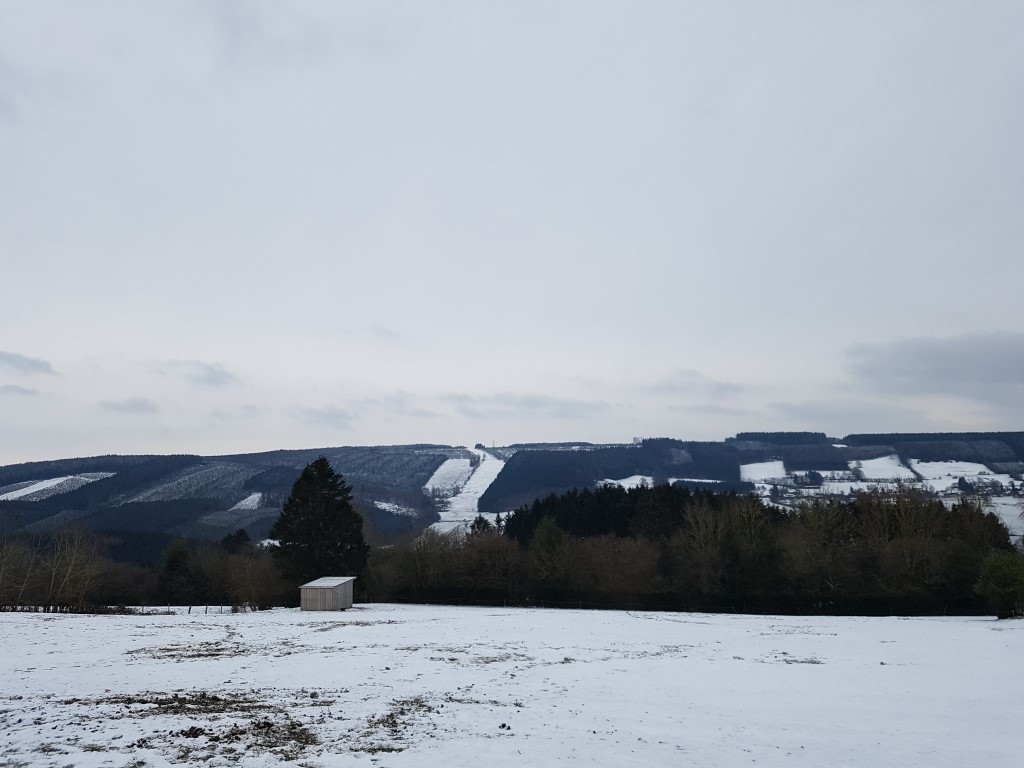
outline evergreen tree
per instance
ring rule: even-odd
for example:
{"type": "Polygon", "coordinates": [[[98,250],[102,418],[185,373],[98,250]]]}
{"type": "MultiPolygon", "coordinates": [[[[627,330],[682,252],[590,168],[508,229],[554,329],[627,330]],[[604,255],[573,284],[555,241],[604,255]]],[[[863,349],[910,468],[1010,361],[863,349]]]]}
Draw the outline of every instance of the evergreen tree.
{"type": "Polygon", "coordinates": [[[469,528],[468,535],[475,536],[485,535],[494,531],[494,525],[486,518],[482,515],[479,514],[472,522],[469,528]]]}
{"type": "Polygon", "coordinates": [[[304,468],[283,507],[281,514],[270,531],[270,537],[279,541],[274,553],[284,573],[291,578],[306,581],[325,576],[361,576],[366,564],[369,547],[364,543],[362,518],[352,505],[351,489],[323,455],[304,468]]]}
{"type": "Polygon", "coordinates": [[[186,542],[181,539],[174,539],[166,550],[158,577],[157,588],[161,601],[176,605],[192,605],[203,600],[205,595],[205,585],[202,573],[194,564],[186,542]]]}

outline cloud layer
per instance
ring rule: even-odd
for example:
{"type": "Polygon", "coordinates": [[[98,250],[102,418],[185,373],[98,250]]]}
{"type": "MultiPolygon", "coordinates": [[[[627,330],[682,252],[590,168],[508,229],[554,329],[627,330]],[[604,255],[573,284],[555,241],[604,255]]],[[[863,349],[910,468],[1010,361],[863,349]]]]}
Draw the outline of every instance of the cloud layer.
{"type": "Polygon", "coordinates": [[[49,361],[11,352],[0,351],[0,370],[23,375],[54,374],[55,372],[49,361]]]}
{"type": "Polygon", "coordinates": [[[0,24],[0,145],[6,148],[0,180],[0,350],[0,462],[102,452],[232,452],[344,442],[370,444],[416,442],[622,441],[641,434],[716,440],[740,430],[813,428],[826,431],[1023,428],[1020,287],[1023,283],[1020,138],[1024,124],[1024,3],[1006,3],[606,2],[416,4],[114,1],[108,15],[85,3],[5,3],[0,24]]]}

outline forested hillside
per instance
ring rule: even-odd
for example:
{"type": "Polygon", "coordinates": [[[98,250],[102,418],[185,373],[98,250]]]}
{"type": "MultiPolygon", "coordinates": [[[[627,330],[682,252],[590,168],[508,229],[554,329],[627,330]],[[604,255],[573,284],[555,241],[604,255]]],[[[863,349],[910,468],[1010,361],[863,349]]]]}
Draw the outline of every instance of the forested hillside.
{"type": "Polygon", "coordinates": [[[217,539],[244,527],[254,539],[266,536],[302,467],[318,455],[325,455],[353,486],[356,503],[369,524],[384,535],[418,530],[437,519],[432,500],[421,491],[435,470],[449,458],[470,455],[463,449],[437,445],[346,447],[209,457],[191,456],[106,456],[28,463],[0,468],[0,532],[22,530],[38,533],[56,530],[70,523],[132,540],[137,534],[217,539]]]}

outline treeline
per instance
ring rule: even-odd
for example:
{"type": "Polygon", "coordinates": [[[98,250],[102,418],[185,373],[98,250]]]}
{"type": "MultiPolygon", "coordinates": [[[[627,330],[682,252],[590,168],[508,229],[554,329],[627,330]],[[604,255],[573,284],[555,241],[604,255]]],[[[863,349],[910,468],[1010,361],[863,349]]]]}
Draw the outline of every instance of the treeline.
{"type": "Polygon", "coordinates": [[[139,565],[112,559],[121,542],[77,528],[68,528],[51,535],[39,536],[20,534],[0,537],[0,611],[104,612],[118,606],[171,605],[180,606],[217,605],[259,608],[296,602],[295,586],[283,579],[270,553],[253,545],[243,529],[217,542],[189,542],[183,539],[166,540],[159,562],[154,565],[139,565]]]}
{"type": "Polygon", "coordinates": [[[45,478],[79,474],[105,472],[119,472],[125,468],[145,462],[156,457],[149,455],[108,455],[102,456],[30,462],[0,467],[0,487],[45,478]]]}
{"type": "Polygon", "coordinates": [[[272,471],[254,477],[248,486],[257,491],[287,493],[305,465],[321,455],[326,456],[334,467],[343,474],[358,496],[368,497],[395,492],[419,492],[437,468],[448,458],[469,457],[473,455],[462,448],[440,445],[417,444],[401,446],[357,446],[277,451],[216,457],[249,465],[263,466],[272,471]]]}
{"type": "Polygon", "coordinates": [[[733,440],[741,442],[756,442],[767,443],[777,446],[805,445],[821,443],[829,443],[829,439],[824,432],[792,432],[738,432],[733,440]]]}
{"type": "MultiPolygon", "coordinates": [[[[1024,556],[1013,547],[1006,527],[976,502],[964,499],[951,507],[915,489],[870,490],[848,500],[814,499],[790,511],[767,505],[755,496],[719,493],[662,485],[626,490],[616,486],[552,495],[517,509],[495,527],[480,516],[467,535],[427,532],[405,542],[373,548],[365,576],[357,585],[357,597],[380,600],[816,614],[969,614],[991,612],[1004,616],[1024,614],[1024,556]]],[[[0,537],[0,610],[86,611],[121,605],[226,605],[256,607],[296,604],[299,584],[282,577],[275,559],[240,530],[217,542],[193,542],[140,532],[123,539],[69,527],[51,535],[8,534],[0,537]],[[148,563],[139,565],[114,560],[148,549],[148,563]]]]}
{"type": "Polygon", "coordinates": [[[372,599],[395,600],[537,603],[602,607],[793,613],[872,614],[1012,613],[1024,609],[1024,558],[1013,549],[1006,526],[976,503],[964,500],[951,507],[913,490],[865,492],[850,501],[813,500],[790,512],[767,506],[754,496],[692,492],[688,489],[660,486],[628,490],[614,487],[570,492],[518,508],[495,530],[481,517],[466,538],[428,532],[414,541],[372,553],[366,588],[372,599]]]}
{"type": "Polygon", "coordinates": [[[718,442],[683,441],[666,438],[648,438],[634,446],[597,447],[583,450],[521,450],[509,458],[503,470],[480,498],[479,507],[482,512],[491,513],[512,508],[552,493],[562,493],[574,488],[591,487],[598,481],[606,479],[620,479],[636,475],[652,476],[656,484],[664,483],[670,478],[700,479],[736,483],[741,481],[739,454],[735,446],[718,442]]]}
{"type": "Polygon", "coordinates": [[[931,461],[958,460],[989,464],[1024,461],[1024,432],[966,432],[962,433],[898,433],[852,434],[843,438],[843,443],[852,446],[894,446],[921,460],[931,461]]]}
{"type": "MultiPolygon", "coordinates": [[[[766,445],[752,446],[748,444],[740,446],[739,462],[745,464],[781,459],[788,471],[848,471],[848,449],[839,449],[828,443],[817,443],[819,444],[770,446],[766,445]]],[[[880,454],[885,455],[887,451],[880,454]]]]}

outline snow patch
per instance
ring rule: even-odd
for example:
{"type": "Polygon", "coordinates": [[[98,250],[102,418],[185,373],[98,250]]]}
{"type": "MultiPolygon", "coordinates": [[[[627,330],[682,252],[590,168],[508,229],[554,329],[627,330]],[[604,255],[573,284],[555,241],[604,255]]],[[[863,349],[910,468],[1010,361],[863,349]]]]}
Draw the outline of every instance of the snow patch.
{"type": "Polygon", "coordinates": [[[917,477],[912,470],[903,465],[898,456],[894,454],[888,456],[867,460],[849,462],[851,471],[858,470],[862,471],[865,480],[893,481],[898,480],[916,481],[917,477]]]}
{"type": "Polygon", "coordinates": [[[991,508],[986,504],[986,511],[990,511],[998,517],[1009,530],[1012,537],[1017,538],[1024,536],[1024,520],[1022,516],[1024,512],[1024,498],[1016,497],[994,497],[986,500],[991,503],[991,508]]]}
{"type": "Polygon", "coordinates": [[[415,510],[395,503],[382,501],[374,501],[373,503],[376,508],[394,515],[407,516],[417,516],[418,512],[415,510]]]}
{"type": "Polygon", "coordinates": [[[454,496],[464,487],[473,473],[472,463],[469,459],[461,458],[451,458],[442,463],[423,487],[425,493],[432,496],[454,496]]]}
{"type": "Polygon", "coordinates": [[[28,500],[40,500],[63,493],[69,492],[101,479],[113,476],[114,473],[85,473],[17,484],[14,489],[0,495],[0,501],[8,501],[25,498],[28,500]],[[36,499],[27,499],[30,496],[36,496],[36,499]]]}
{"type": "Polygon", "coordinates": [[[785,469],[784,462],[780,460],[755,463],[741,465],[740,469],[741,475],[741,480],[756,483],[764,483],[786,478],[787,474],[785,469]]]}
{"type": "Polygon", "coordinates": [[[911,460],[912,465],[921,475],[932,489],[940,493],[956,491],[959,479],[963,478],[974,485],[990,485],[999,483],[1005,486],[1012,482],[1010,475],[992,473],[984,464],[962,461],[938,461],[930,462],[911,460]]]}
{"type": "Polygon", "coordinates": [[[634,475],[629,477],[617,480],[613,479],[605,479],[597,482],[597,486],[605,486],[616,485],[626,489],[631,489],[643,486],[650,487],[653,485],[653,476],[634,475]]]}
{"type": "Polygon", "coordinates": [[[262,501],[263,494],[261,492],[257,492],[250,495],[230,508],[230,511],[247,510],[254,510],[259,508],[262,501]]]}

